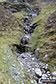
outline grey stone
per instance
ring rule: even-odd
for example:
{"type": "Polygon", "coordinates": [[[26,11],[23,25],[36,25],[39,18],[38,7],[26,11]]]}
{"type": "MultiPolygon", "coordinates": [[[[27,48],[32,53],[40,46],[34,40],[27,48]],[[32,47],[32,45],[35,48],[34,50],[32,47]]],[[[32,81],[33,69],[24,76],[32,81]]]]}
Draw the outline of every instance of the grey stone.
{"type": "Polygon", "coordinates": [[[52,72],[52,75],[55,76],[56,76],[56,71],[52,72]]]}
{"type": "Polygon", "coordinates": [[[47,79],[47,75],[45,74],[43,74],[42,77],[42,79],[47,79]]]}
{"type": "Polygon", "coordinates": [[[41,72],[40,68],[36,68],[35,71],[35,73],[36,75],[41,77],[42,75],[42,70],[41,72]]]}
{"type": "Polygon", "coordinates": [[[13,64],[12,63],[12,67],[15,67],[17,65],[13,64]]]}
{"type": "Polygon", "coordinates": [[[48,56],[48,54],[47,54],[42,58],[47,58],[48,56]]]}
{"type": "Polygon", "coordinates": [[[36,58],[32,58],[32,61],[36,60],[34,59],[36,58]]]}

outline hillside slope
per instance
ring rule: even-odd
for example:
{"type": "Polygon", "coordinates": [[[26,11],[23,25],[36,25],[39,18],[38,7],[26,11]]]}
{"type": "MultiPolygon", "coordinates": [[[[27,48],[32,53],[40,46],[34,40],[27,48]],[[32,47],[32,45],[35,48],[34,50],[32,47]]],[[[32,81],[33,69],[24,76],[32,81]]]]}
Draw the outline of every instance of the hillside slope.
{"type": "Polygon", "coordinates": [[[37,22],[39,23],[37,23],[38,25],[34,31],[34,34],[33,32],[32,36],[29,41],[29,44],[33,46],[33,53],[35,49],[40,48],[39,53],[39,55],[37,55],[37,59],[39,57],[42,61],[47,62],[49,64],[49,68],[53,71],[54,70],[56,70],[55,65],[56,65],[56,61],[55,57],[56,55],[55,50],[56,52],[56,46],[55,48],[56,44],[56,11],[55,13],[56,9],[55,3],[49,3],[51,4],[45,3],[41,3],[41,11],[39,15],[32,21],[32,23],[37,22]],[[50,25],[50,29],[49,27],[50,25]]]}
{"type": "Polygon", "coordinates": [[[19,44],[20,40],[20,36],[21,37],[23,33],[22,32],[22,28],[20,27],[18,22],[15,16],[14,16],[3,8],[3,7],[0,6],[0,84],[22,84],[24,81],[24,84],[27,84],[25,83],[30,84],[31,84],[31,79],[29,75],[25,70],[23,66],[21,66],[21,65],[17,60],[15,56],[12,51],[12,44],[19,44]]]}

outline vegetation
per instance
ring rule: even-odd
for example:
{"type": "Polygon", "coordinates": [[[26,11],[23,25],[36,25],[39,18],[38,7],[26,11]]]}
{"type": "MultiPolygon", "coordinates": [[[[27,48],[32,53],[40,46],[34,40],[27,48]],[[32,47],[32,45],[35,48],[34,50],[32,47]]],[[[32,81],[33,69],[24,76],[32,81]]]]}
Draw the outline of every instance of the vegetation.
{"type": "MultiPolygon", "coordinates": [[[[26,11],[22,11],[15,13],[11,14],[13,13],[10,13],[4,9],[4,8],[0,6],[0,84],[23,84],[20,82],[17,81],[19,80],[15,80],[10,73],[10,70],[12,66],[12,64],[16,65],[16,69],[17,69],[21,76],[20,75],[21,81],[22,79],[24,83],[27,84],[31,84],[30,79],[30,78],[29,74],[25,71],[24,67],[21,67],[20,63],[18,61],[15,57],[14,53],[12,51],[12,47],[13,49],[12,45],[14,44],[18,44],[20,43],[20,39],[23,34],[22,23],[21,19],[24,18],[24,13],[25,15],[26,11]],[[23,74],[24,72],[24,78],[23,76],[22,72],[23,74]]],[[[54,3],[51,3],[41,2],[38,0],[36,1],[39,1],[39,3],[34,4],[34,8],[35,6],[38,7],[38,5],[41,9],[41,10],[38,16],[31,22],[32,24],[36,22],[37,22],[38,26],[35,28],[34,33],[33,33],[31,38],[29,40],[29,45],[33,45],[31,46],[33,47],[31,51],[34,52],[35,49],[40,48],[39,53],[39,55],[37,57],[41,58],[39,59],[41,60],[48,63],[49,65],[49,69],[50,67],[51,71],[55,71],[56,69],[56,60],[55,58],[56,54],[55,50],[56,52],[56,34],[53,29],[53,25],[49,30],[48,24],[46,23],[48,23],[48,19],[53,16],[50,15],[53,14],[54,11],[56,11],[56,3],[52,2],[54,3]],[[46,57],[45,59],[45,55],[49,55],[46,57]]],[[[5,0],[0,0],[0,2],[7,1],[5,0]]],[[[55,28],[54,26],[55,32],[56,30],[56,29],[55,30],[56,26],[55,28]]],[[[29,5],[32,6],[32,5],[33,4],[29,5]]],[[[31,1],[32,3],[32,0],[31,1]]]]}
{"type": "Polygon", "coordinates": [[[12,51],[12,45],[15,44],[19,44],[20,43],[20,39],[22,35],[23,34],[22,29],[19,25],[19,20],[18,22],[17,18],[7,11],[2,7],[0,6],[1,11],[0,9],[0,84],[22,84],[21,81],[22,83],[22,79],[25,84],[28,83],[26,84],[31,84],[30,80],[30,76],[28,76],[29,74],[25,71],[24,66],[23,68],[17,60],[15,56],[12,51]],[[15,72],[12,70],[13,66],[12,67],[13,63],[15,65],[16,71],[17,69],[20,74],[20,81],[19,81],[12,76],[12,74],[11,70],[14,72],[12,73],[16,75],[17,72],[15,72]],[[3,18],[1,18],[2,17],[3,15],[3,18]],[[24,78],[23,76],[24,73],[24,78]]]}
{"type": "MultiPolygon", "coordinates": [[[[56,34],[55,33],[52,35],[48,35],[50,31],[48,28],[48,30],[45,28],[47,21],[49,17],[56,9],[55,3],[50,4],[52,3],[47,4],[49,3],[41,3],[41,11],[39,15],[32,21],[32,23],[37,22],[39,23],[37,23],[38,25],[35,29],[33,34],[32,35],[32,36],[29,41],[29,44],[33,46],[33,50],[31,51],[33,51],[38,48],[40,48],[39,53],[39,58],[43,61],[48,63],[50,68],[52,71],[56,69],[56,68],[52,68],[55,67],[56,63],[56,60],[54,56],[53,57],[51,56],[53,52],[54,54],[55,50],[53,46],[53,50],[51,49],[51,45],[56,45],[56,41],[53,41],[49,40],[53,38],[54,40],[56,38],[56,34]],[[46,58],[43,57],[47,54],[48,54],[48,57],[46,58]],[[46,44],[51,44],[47,46],[46,44]],[[49,53],[52,52],[51,54],[49,53]]],[[[39,4],[38,3],[38,5],[39,5],[39,4]]],[[[54,23],[53,22],[53,24],[54,24],[54,23]]],[[[38,56],[37,55],[37,57],[38,57],[38,56]]]]}

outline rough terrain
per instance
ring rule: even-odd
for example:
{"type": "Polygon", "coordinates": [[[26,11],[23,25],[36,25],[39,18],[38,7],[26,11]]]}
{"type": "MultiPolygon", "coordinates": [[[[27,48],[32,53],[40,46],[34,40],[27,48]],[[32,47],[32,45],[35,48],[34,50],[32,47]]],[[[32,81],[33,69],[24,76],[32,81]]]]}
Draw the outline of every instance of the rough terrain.
{"type": "Polygon", "coordinates": [[[10,2],[5,3],[2,1],[0,8],[0,83],[3,84],[35,84],[40,83],[38,84],[43,84],[42,79],[56,79],[56,61],[56,43],[56,3],[53,2],[51,3],[36,1],[31,2],[29,1],[25,3],[19,2],[19,4],[17,0],[16,4],[13,0],[11,0],[11,2],[8,0],[10,2]],[[34,7],[33,5],[34,3],[34,7]]]}

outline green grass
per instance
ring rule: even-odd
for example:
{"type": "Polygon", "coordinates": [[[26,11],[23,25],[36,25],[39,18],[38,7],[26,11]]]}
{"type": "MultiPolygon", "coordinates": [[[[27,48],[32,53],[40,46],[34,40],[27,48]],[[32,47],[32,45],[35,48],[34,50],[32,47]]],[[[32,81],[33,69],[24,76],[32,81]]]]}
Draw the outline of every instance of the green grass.
{"type": "Polygon", "coordinates": [[[35,47],[39,47],[40,45],[38,45],[39,44],[41,44],[39,42],[41,41],[39,40],[42,40],[42,39],[41,39],[38,38],[42,38],[44,42],[44,38],[43,37],[44,36],[40,36],[41,33],[44,33],[45,24],[47,20],[50,15],[51,14],[56,10],[56,6],[54,4],[53,6],[49,4],[47,6],[45,3],[44,7],[42,4],[41,8],[42,7],[40,14],[32,21],[32,23],[37,22],[38,22],[37,25],[38,23],[38,27],[35,28],[34,33],[33,33],[31,38],[30,39],[29,43],[33,45],[33,47],[36,45],[38,46],[35,47]],[[46,11],[46,15],[45,13],[46,11]],[[38,44],[35,44],[37,43],[38,43],[38,44]]]}
{"type": "MultiPolygon", "coordinates": [[[[8,45],[8,43],[7,45],[5,41],[3,41],[5,39],[1,39],[2,41],[1,43],[0,41],[0,79],[1,77],[0,82],[1,84],[5,84],[6,83],[7,84],[14,84],[12,83],[16,84],[14,82],[14,78],[13,80],[9,72],[9,68],[10,68],[13,62],[13,60],[15,60],[14,56],[8,45]],[[8,73],[5,72],[8,71],[8,73]],[[4,59],[5,57],[5,61],[4,59]],[[9,83],[9,82],[10,82],[11,83],[9,83]],[[4,82],[5,82],[5,83],[4,83],[4,82]]],[[[17,62],[17,61],[16,60],[16,62],[17,62]]]]}
{"type": "MultiPolygon", "coordinates": [[[[12,51],[13,47],[12,44],[19,44],[20,42],[20,40],[23,34],[22,28],[19,26],[19,29],[15,28],[15,30],[12,30],[11,28],[11,30],[7,28],[9,30],[7,31],[0,31],[0,84],[22,84],[21,81],[25,82],[23,83],[26,84],[31,84],[30,80],[31,80],[29,72],[28,74],[25,69],[23,68],[25,67],[22,67],[17,59],[12,51]],[[12,64],[15,64],[16,65],[16,69],[17,69],[19,73],[20,71],[20,76],[21,80],[20,83],[17,79],[16,81],[12,76],[11,77],[10,70],[12,66],[12,64]],[[27,75],[28,77],[26,80],[27,75]],[[24,73],[24,78],[23,76],[24,73]]],[[[23,14],[26,14],[21,11],[20,13],[16,13],[14,14],[16,17],[21,19],[22,17],[23,19],[23,14]]],[[[34,82],[34,79],[33,80],[34,82]]]]}
{"type": "MultiPolygon", "coordinates": [[[[19,43],[19,39],[18,41],[19,38],[18,39],[16,34],[16,36],[11,35],[13,36],[9,35],[11,36],[4,36],[0,37],[0,84],[22,84],[21,82],[17,82],[19,81],[14,79],[14,77],[13,79],[10,73],[10,70],[12,66],[12,64],[15,64],[16,66],[17,71],[18,69],[18,73],[19,71],[21,75],[20,76],[22,81],[26,84],[27,82],[27,84],[31,84],[30,80],[30,76],[29,75],[28,79],[25,79],[23,76],[23,72],[26,78],[29,74],[25,71],[24,67],[22,67],[15,57],[11,49],[11,44],[15,43],[19,43]],[[7,71],[9,72],[6,72],[7,71]]],[[[19,36],[20,36],[19,34],[18,38],[19,36]]]]}
{"type": "Polygon", "coordinates": [[[5,0],[0,0],[0,2],[3,2],[7,0],[5,0]]]}
{"type": "MultiPolygon", "coordinates": [[[[45,32],[45,25],[49,16],[56,10],[56,6],[55,6],[55,3],[52,4],[46,4],[45,2],[44,4],[41,4],[41,11],[40,14],[32,21],[33,24],[34,22],[39,22],[37,23],[39,25],[35,28],[34,33],[32,34],[32,37],[30,38],[29,43],[30,45],[32,45],[33,49],[32,51],[34,51],[34,49],[36,49],[42,46],[42,48],[40,48],[39,52],[40,53],[39,56],[42,61],[48,62],[50,70],[51,69],[51,71],[54,71],[55,69],[53,67],[55,67],[56,63],[55,62],[56,62],[56,60],[54,60],[55,58],[52,58],[51,57],[47,59],[43,59],[43,53],[46,54],[48,52],[48,49],[46,50],[47,46],[43,46],[44,43],[49,43],[50,42],[52,43],[50,40],[51,38],[56,38],[54,37],[55,36],[55,33],[54,36],[47,36],[49,31],[46,30],[45,32]],[[52,65],[51,65],[52,62],[52,65]],[[50,59],[52,59],[50,60],[50,59]],[[52,67],[52,66],[54,66],[52,67]]],[[[48,48],[50,48],[51,51],[51,47],[50,46],[48,48]]],[[[53,43],[54,44],[54,43],[53,43]]]]}
{"type": "Polygon", "coordinates": [[[15,17],[21,19],[22,17],[23,19],[26,12],[25,11],[21,11],[13,14],[13,15],[17,16],[15,17]]]}

